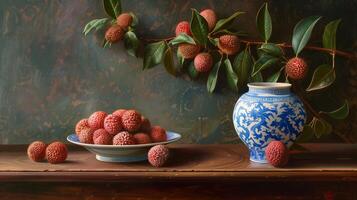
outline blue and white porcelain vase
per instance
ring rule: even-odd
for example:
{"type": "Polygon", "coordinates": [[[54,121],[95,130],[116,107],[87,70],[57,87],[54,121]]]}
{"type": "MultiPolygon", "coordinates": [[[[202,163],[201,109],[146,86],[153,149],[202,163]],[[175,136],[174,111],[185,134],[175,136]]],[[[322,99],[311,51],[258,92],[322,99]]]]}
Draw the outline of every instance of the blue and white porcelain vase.
{"type": "Polygon", "coordinates": [[[306,113],[303,104],[298,97],[290,92],[291,84],[287,83],[277,83],[258,82],[248,84],[249,91],[241,96],[236,103],[233,113],[233,121],[236,132],[241,139],[249,149],[250,153],[250,161],[261,163],[266,163],[265,149],[269,142],[274,140],[281,141],[289,147],[293,144],[294,141],[302,131],[306,120],[306,113]]]}

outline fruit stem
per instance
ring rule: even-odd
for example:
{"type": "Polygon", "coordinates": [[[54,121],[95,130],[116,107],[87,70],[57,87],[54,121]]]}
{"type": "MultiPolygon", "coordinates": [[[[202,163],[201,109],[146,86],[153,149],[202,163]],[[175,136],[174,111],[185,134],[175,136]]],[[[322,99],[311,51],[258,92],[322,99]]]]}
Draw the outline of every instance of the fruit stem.
{"type": "MultiPolygon", "coordinates": [[[[332,55],[338,55],[344,57],[345,57],[352,60],[357,61],[357,56],[356,56],[353,54],[352,53],[343,51],[330,49],[320,47],[312,46],[306,46],[305,49],[310,50],[321,51],[326,52],[332,55]]],[[[243,43],[244,43],[252,45],[259,45],[264,44],[264,42],[258,41],[253,41],[243,40],[239,40],[243,43]]],[[[279,43],[281,44],[276,44],[279,46],[283,48],[292,48],[292,45],[284,43],[279,43]]]]}

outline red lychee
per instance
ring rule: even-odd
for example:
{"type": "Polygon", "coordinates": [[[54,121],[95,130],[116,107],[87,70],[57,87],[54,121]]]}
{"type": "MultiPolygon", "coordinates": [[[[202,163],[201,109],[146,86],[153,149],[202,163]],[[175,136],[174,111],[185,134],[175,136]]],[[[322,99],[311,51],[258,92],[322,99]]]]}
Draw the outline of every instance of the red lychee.
{"type": "Polygon", "coordinates": [[[266,158],[266,159],[272,166],[277,167],[282,167],[287,164],[289,156],[289,152],[285,145],[280,141],[273,141],[269,143],[265,150],[266,158]]]}
{"type": "Polygon", "coordinates": [[[131,132],[135,132],[135,131],[139,130],[139,129],[141,125],[141,116],[137,111],[133,110],[129,110],[125,112],[122,117],[122,122],[123,128],[127,131],[131,132]]]}
{"type": "Polygon", "coordinates": [[[113,145],[131,145],[135,144],[135,138],[130,133],[126,131],[123,131],[114,136],[113,141],[113,145]]]}
{"type": "Polygon", "coordinates": [[[201,10],[200,14],[207,22],[209,30],[209,31],[213,30],[214,26],[215,27],[217,20],[217,18],[215,12],[211,9],[206,9],[202,11],[201,10]]]}
{"type": "Polygon", "coordinates": [[[140,130],[145,133],[149,133],[151,129],[151,124],[149,120],[149,119],[146,118],[142,116],[141,119],[141,125],[140,130]]]}
{"type": "Polygon", "coordinates": [[[137,133],[132,136],[136,139],[135,140],[136,144],[146,144],[151,143],[151,139],[149,135],[145,133],[137,133]]]}
{"type": "Polygon", "coordinates": [[[92,144],[93,144],[93,133],[94,131],[92,129],[88,128],[86,129],[84,129],[79,133],[78,138],[81,143],[92,144]]]}
{"type": "Polygon", "coordinates": [[[208,53],[200,53],[195,57],[194,62],[195,69],[199,72],[209,72],[211,69],[213,64],[213,60],[212,56],[208,53]]]}
{"type": "Polygon", "coordinates": [[[183,43],[179,45],[178,50],[184,59],[192,59],[200,52],[201,48],[199,45],[195,45],[186,43],[183,43]]]}
{"type": "Polygon", "coordinates": [[[88,123],[88,119],[82,119],[76,124],[75,131],[76,135],[78,136],[81,131],[82,130],[87,128],[91,128],[90,127],[88,123]]]}
{"type": "Polygon", "coordinates": [[[122,125],[121,118],[116,115],[112,114],[108,114],[104,120],[104,128],[109,134],[114,135],[121,131],[122,129],[122,125]]]}
{"type": "Polygon", "coordinates": [[[54,164],[61,163],[65,161],[67,157],[68,153],[68,151],[66,145],[61,142],[54,142],[47,146],[46,151],[46,157],[49,163],[54,164]]]}
{"type": "Polygon", "coordinates": [[[96,111],[98,112],[94,112],[88,119],[88,123],[90,127],[94,130],[96,130],[104,127],[104,120],[107,115],[108,114],[102,111],[96,111]]]}
{"type": "Polygon", "coordinates": [[[239,44],[239,39],[237,36],[233,35],[223,35],[219,37],[218,48],[225,54],[229,55],[233,55],[237,53],[239,49],[240,45],[239,44]]]}
{"type": "Polygon", "coordinates": [[[148,160],[151,165],[155,167],[160,167],[166,164],[167,161],[169,157],[169,150],[166,146],[162,145],[156,145],[149,150],[148,155],[148,160]]]}
{"type": "Polygon", "coordinates": [[[192,34],[190,28],[190,23],[187,21],[182,21],[178,23],[175,30],[176,36],[177,36],[182,33],[184,33],[190,36],[192,36],[192,34]]]}
{"type": "Polygon", "coordinates": [[[38,162],[44,160],[44,159],[46,155],[46,147],[47,145],[41,141],[34,141],[28,146],[27,153],[28,157],[33,161],[38,162]]]}
{"type": "Polygon", "coordinates": [[[115,111],[111,114],[113,114],[121,118],[122,118],[122,115],[128,110],[123,109],[119,109],[115,111]]]}
{"type": "Polygon", "coordinates": [[[161,128],[163,127],[157,126],[153,126],[151,129],[150,136],[153,142],[162,142],[167,141],[167,135],[165,129],[161,128]]]}
{"type": "Polygon", "coordinates": [[[114,43],[120,41],[122,39],[125,32],[125,31],[121,26],[117,25],[114,25],[109,28],[108,29],[105,34],[105,39],[109,42],[114,43]]]}
{"type": "Polygon", "coordinates": [[[308,71],[308,67],[305,61],[301,58],[295,57],[296,58],[292,58],[286,63],[285,70],[286,74],[292,79],[297,80],[303,79],[306,75],[308,71]]]}
{"type": "Polygon", "coordinates": [[[96,130],[93,134],[93,140],[94,144],[106,145],[110,145],[112,142],[112,137],[113,139],[112,135],[111,135],[104,129],[100,129],[96,130]]]}
{"type": "Polygon", "coordinates": [[[133,18],[131,14],[129,13],[124,13],[120,14],[117,18],[117,25],[118,25],[124,29],[127,30],[128,28],[131,24],[133,20],[133,18]]]}

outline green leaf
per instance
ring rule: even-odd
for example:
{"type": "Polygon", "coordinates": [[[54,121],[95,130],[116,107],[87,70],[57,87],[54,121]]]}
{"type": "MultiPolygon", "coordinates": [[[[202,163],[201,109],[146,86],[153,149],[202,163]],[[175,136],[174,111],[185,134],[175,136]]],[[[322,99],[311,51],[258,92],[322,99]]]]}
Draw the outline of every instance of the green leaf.
{"type": "Polygon", "coordinates": [[[253,69],[252,76],[254,76],[259,72],[277,63],[280,60],[277,58],[265,55],[264,55],[258,59],[254,64],[253,69]]]}
{"type": "Polygon", "coordinates": [[[194,63],[192,60],[188,66],[188,73],[191,78],[192,79],[196,79],[198,77],[199,73],[195,68],[194,63]]]}
{"type": "Polygon", "coordinates": [[[326,25],[324,30],[323,37],[323,47],[325,48],[332,49],[336,49],[336,32],[339,25],[341,21],[341,19],[336,20],[332,21],[326,25]]]}
{"type": "Polygon", "coordinates": [[[259,72],[255,74],[255,75],[250,78],[250,82],[263,82],[264,80],[263,81],[263,77],[261,73],[262,72],[259,72]]]}
{"type": "Polygon", "coordinates": [[[306,90],[308,92],[323,89],[329,86],[334,82],[336,77],[335,72],[335,71],[331,66],[327,64],[323,64],[323,65],[318,66],[315,70],[311,81],[310,84],[306,90]]]}
{"type": "Polygon", "coordinates": [[[208,92],[213,93],[214,89],[215,90],[217,82],[219,71],[219,70],[221,66],[222,62],[221,60],[219,61],[215,64],[208,77],[207,84],[207,88],[208,92]]]}
{"type": "Polygon", "coordinates": [[[96,19],[92,20],[85,25],[83,32],[85,36],[91,31],[94,29],[97,31],[98,30],[102,28],[107,25],[107,23],[111,20],[107,18],[102,18],[104,19],[96,19]]]}
{"type": "Polygon", "coordinates": [[[268,78],[267,79],[266,81],[269,82],[277,82],[281,74],[281,72],[284,68],[283,66],[279,71],[275,73],[268,78]]]}
{"type": "Polygon", "coordinates": [[[250,75],[252,68],[253,62],[250,54],[247,48],[245,50],[239,53],[235,58],[233,64],[233,68],[237,74],[238,78],[239,86],[243,86],[247,81],[250,75]]]}
{"type": "Polygon", "coordinates": [[[132,22],[130,26],[133,27],[137,26],[138,22],[139,22],[137,17],[133,12],[129,12],[129,13],[132,17],[133,18],[132,22]]]}
{"type": "Polygon", "coordinates": [[[323,119],[321,119],[314,117],[310,125],[314,131],[316,137],[319,138],[323,135],[326,135],[331,133],[332,131],[332,127],[328,122],[323,119]]]}
{"type": "Polygon", "coordinates": [[[206,46],[207,45],[208,37],[207,38],[208,32],[208,25],[205,19],[199,14],[197,10],[193,9],[192,10],[192,16],[190,25],[191,31],[193,36],[199,44],[206,46]]]}
{"type": "Polygon", "coordinates": [[[265,2],[259,10],[256,17],[256,22],[258,30],[263,40],[266,42],[268,41],[271,35],[272,31],[272,23],[270,13],[269,15],[268,4],[266,3],[265,2]]]}
{"type": "Polygon", "coordinates": [[[144,64],[143,65],[143,69],[148,69],[153,67],[157,65],[163,60],[164,54],[167,48],[167,43],[166,45],[165,41],[159,41],[159,42],[148,44],[145,48],[144,58],[143,60],[144,64]]]}
{"type": "Polygon", "coordinates": [[[105,39],[104,38],[102,45],[103,48],[107,48],[111,47],[111,42],[110,42],[105,39]]]}
{"type": "Polygon", "coordinates": [[[173,53],[171,47],[168,47],[165,53],[164,60],[164,64],[166,71],[172,75],[176,76],[176,70],[174,66],[173,53]]]}
{"type": "Polygon", "coordinates": [[[283,51],[278,45],[271,43],[264,43],[264,45],[263,43],[259,49],[260,50],[267,54],[272,56],[279,57],[283,56],[283,51]]]}
{"type": "Polygon", "coordinates": [[[124,38],[124,45],[129,55],[136,57],[137,56],[137,52],[139,45],[139,41],[135,33],[131,31],[129,31],[125,33],[124,38]]]}
{"type": "Polygon", "coordinates": [[[298,22],[294,28],[293,33],[292,42],[292,46],[296,56],[298,55],[305,46],[310,38],[312,31],[315,25],[320,19],[322,17],[318,16],[310,16],[298,22]]]}
{"type": "Polygon", "coordinates": [[[345,103],[339,108],[333,111],[329,112],[320,112],[326,114],[332,118],[335,119],[340,119],[338,120],[345,119],[349,114],[349,106],[347,101],[345,101],[345,103]]]}
{"type": "Polygon", "coordinates": [[[216,24],[215,28],[213,29],[212,33],[215,33],[223,29],[228,28],[239,15],[244,14],[244,12],[238,12],[240,11],[236,12],[229,17],[224,19],[219,20],[216,24]]]}
{"type": "Polygon", "coordinates": [[[303,131],[299,137],[298,137],[296,141],[297,143],[306,142],[312,142],[310,141],[314,138],[315,134],[314,129],[309,125],[305,125],[303,131]]]}
{"type": "Polygon", "coordinates": [[[231,63],[229,59],[227,57],[224,61],[224,65],[226,70],[226,76],[229,88],[235,91],[238,91],[238,79],[237,75],[234,71],[231,63]]]}
{"type": "Polygon", "coordinates": [[[119,0],[103,0],[104,7],[107,14],[114,19],[115,19],[120,15],[122,11],[121,10],[121,1],[119,0]]]}
{"type": "Polygon", "coordinates": [[[184,33],[181,33],[172,40],[169,43],[169,44],[174,45],[180,44],[183,43],[194,44],[194,45],[196,44],[193,38],[184,33]]]}

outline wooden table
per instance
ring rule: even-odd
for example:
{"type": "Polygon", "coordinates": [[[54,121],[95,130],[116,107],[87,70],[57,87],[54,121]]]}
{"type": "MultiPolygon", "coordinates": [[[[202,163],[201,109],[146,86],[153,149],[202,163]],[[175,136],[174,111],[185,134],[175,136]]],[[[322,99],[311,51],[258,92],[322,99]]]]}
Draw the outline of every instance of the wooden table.
{"type": "Polygon", "coordinates": [[[339,199],[357,199],[357,146],[342,144],[307,144],[303,145],[306,150],[292,152],[289,164],[286,168],[275,168],[266,164],[257,164],[249,161],[247,149],[242,145],[169,145],[172,156],[167,166],[162,168],[153,168],[146,162],[126,164],[100,162],[95,159],[94,155],[83,149],[71,146],[67,163],[52,165],[45,162],[39,163],[31,162],[26,155],[26,145],[6,145],[0,146],[0,199],[63,199],[183,199],[187,198],[202,199],[235,199],[239,198],[256,199],[305,199],[321,199],[335,197],[339,199]]]}

